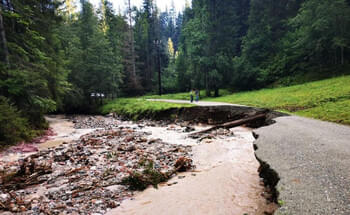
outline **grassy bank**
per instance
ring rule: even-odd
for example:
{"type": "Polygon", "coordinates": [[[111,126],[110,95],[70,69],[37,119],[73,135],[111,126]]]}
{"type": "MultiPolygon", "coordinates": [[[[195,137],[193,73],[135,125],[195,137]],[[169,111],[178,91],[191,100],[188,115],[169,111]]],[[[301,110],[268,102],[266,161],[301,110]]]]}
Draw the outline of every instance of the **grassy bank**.
{"type": "MultiPolygon", "coordinates": [[[[190,92],[185,92],[185,93],[167,94],[161,96],[157,95],[144,96],[143,98],[148,99],[165,99],[182,100],[189,100],[190,96],[190,92]]],[[[222,96],[226,96],[231,94],[229,90],[221,89],[219,91],[219,95],[222,96]]],[[[205,90],[201,90],[200,93],[201,98],[203,99],[207,99],[206,95],[205,90]]]]}
{"type": "Polygon", "coordinates": [[[159,102],[152,102],[148,101],[144,98],[120,98],[122,99],[117,99],[110,102],[102,107],[102,114],[106,114],[112,112],[117,114],[120,115],[126,116],[135,120],[141,118],[146,115],[151,116],[157,114],[158,112],[173,108],[188,107],[190,107],[194,105],[184,104],[179,104],[159,102]]]}
{"type": "Polygon", "coordinates": [[[206,99],[206,100],[240,104],[259,107],[269,108],[275,110],[291,113],[302,116],[310,117],[323,120],[350,125],[350,75],[341,77],[312,82],[295,86],[272,89],[265,89],[257,91],[246,92],[238,93],[223,97],[206,99]]]}
{"type": "MultiPolygon", "coordinates": [[[[297,115],[314,118],[327,121],[350,125],[350,75],[346,76],[307,83],[293,86],[238,93],[230,94],[226,89],[220,92],[223,96],[216,98],[211,98],[201,97],[201,99],[206,101],[221,102],[240,104],[257,107],[268,108],[274,110],[290,113],[297,115]]],[[[191,105],[179,104],[174,104],[158,102],[150,102],[145,100],[149,98],[189,100],[189,93],[179,93],[177,94],[171,94],[160,96],[146,96],[139,98],[119,99],[114,101],[103,107],[103,113],[114,112],[126,115],[133,118],[137,118],[145,114],[155,114],[159,111],[171,108],[186,107],[191,105]]],[[[201,91],[201,95],[205,95],[205,91],[201,91]]]]}

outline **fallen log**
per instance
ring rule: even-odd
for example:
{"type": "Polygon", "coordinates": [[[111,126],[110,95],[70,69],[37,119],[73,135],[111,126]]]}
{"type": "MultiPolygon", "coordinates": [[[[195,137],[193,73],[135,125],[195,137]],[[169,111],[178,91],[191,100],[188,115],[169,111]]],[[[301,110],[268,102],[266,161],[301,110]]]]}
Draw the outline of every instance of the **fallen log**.
{"type": "Polygon", "coordinates": [[[262,114],[260,114],[245,118],[238,120],[233,121],[218,125],[212,127],[201,131],[190,134],[189,137],[199,137],[197,136],[208,132],[222,128],[226,128],[227,129],[243,125],[257,120],[266,118],[266,114],[264,113],[262,114]]]}

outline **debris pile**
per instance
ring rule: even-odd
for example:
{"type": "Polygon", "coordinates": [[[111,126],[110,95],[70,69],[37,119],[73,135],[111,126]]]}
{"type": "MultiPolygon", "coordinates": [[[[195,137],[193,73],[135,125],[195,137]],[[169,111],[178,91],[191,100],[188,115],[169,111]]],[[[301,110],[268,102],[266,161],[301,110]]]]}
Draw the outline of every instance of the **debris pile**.
{"type": "Polygon", "coordinates": [[[119,123],[120,122],[116,119],[112,117],[92,116],[84,117],[86,116],[74,116],[70,119],[74,124],[74,128],[77,129],[94,129],[98,128],[111,129],[117,127],[117,126],[119,123]]]}
{"type": "Polygon", "coordinates": [[[220,129],[208,131],[206,132],[200,131],[195,133],[191,133],[188,135],[189,137],[194,139],[198,139],[198,142],[202,142],[203,140],[210,139],[215,139],[219,137],[226,137],[235,136],[234,132],[229,129],[222,128],[218,128],[220,129]]]}
{"type": "Polygon", "coordinates": [[[52,160],[45,160],[40,158],[40,154],[30,156],[23,160],[18,161],[16,165],[10,166],[6,166],[2,170],[0,182],[2,185],[2,189],[7,190],[17,190],[22,189],[31,185],[39,184],[47,180],[46,175],[52,173],[52,160]]]}
{"type": "MultiPolygon", "coordinates": [[[[193,167],[191,157],[191,147],[164,143],[159,139],[150,139],[148,133],[138,131],[129,127],[120,127],[111,129],[99,130],[83,136],[78,141],[64,144],[58,147],[39,152],[25,159],[10,163],[0,163],[0,210],[24,214],[65,214],[69,213],[82,214],[103,214],[112,208],[118,207],[123,199],[133,197],[133,188],[130,183],[124,183],[138,174],[142,180],[136,181],[146,188],[149,185],[155,185],[166,180],[178,171],[185,171],[193,167]]],[[[82,127],[88,120],[84,121],[77,126],[82,127]]],[[[108,123],[103,125],[109,127],[108,123]]],[[[100,126],[97,121],[96,126],[100,126]]]]}

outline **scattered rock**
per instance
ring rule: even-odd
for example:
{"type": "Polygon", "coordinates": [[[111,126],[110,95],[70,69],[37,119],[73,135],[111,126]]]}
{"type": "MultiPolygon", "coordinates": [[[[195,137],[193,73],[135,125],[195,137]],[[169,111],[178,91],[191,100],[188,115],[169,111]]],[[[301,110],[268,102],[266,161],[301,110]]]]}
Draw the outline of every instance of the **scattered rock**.
{"type": "Polygon", "coordinates": [[[170,186],[178,184],[178,182],[172,182],[174,183],[169,183],[166,185],[170,186]]]}
{"type": "Polygon", "coordinates": [[[187,133],[195,131],[195,128],[187,126],[183,129],[184,134],[185,133],[187,133]]]}
{"type": "Polygon", "coordinates": [[[0,162],[0,211],[7,211],[22,214],[105,214],[108,210],[119,206],[121,201],[133,197],[133,192],[128,184],[122,184],[123,179],[129,178],[137,173],[143,173],[142,178],[150,185],[156,186],[160,182],[168,179],[178,171],[184,171],[193,168],[191,157],[192,148],[189,146],[173,145],[165,143],[160,139],[150,139],[148,133],[138,131],[138,127],[118,127],[121,122],[112,118],[92,117],[75,117],[71,120],[75,122],[75,128],[103,128],[83,136],[77,141],[61,145],[57,147],[35,153],[22,160],[14,162],[0,162]],[[148,165],[151,161],[152,166],[148,165]]]}
{"type": "Polygon", "coordinates": [[[188,158],[184,157],[180,157],[177,161],[176,159],[175,167],[179,172],[183,172],[189,170],[193,167],[192,164],[192,160],[188,158]]]}
{"type": "Polygon", "coordinates": [[[112,117],[91,116],[88,117],[80,116],[74,116],[70,119],[74,124],[74,128],[79,129],[97,129],[95,128],[111,129],[117,127],[120,122],[120,121],[112,117]]]}

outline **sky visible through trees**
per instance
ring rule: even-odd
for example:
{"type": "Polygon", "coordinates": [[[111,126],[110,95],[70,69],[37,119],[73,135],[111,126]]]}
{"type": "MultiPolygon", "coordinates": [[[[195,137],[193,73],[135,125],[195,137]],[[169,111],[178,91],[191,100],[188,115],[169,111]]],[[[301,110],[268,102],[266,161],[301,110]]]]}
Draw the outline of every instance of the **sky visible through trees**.
{"type": "MultiPolygon", "coordinates": [[[[161,11],[166,11],[166,9],[170,9],[174,4],[176,11],[180,12],[181,11],[184,9],[186,4],[186,0],[157,0],[156,3],[158,7],[159,7],[161,11]]],[[[114,3],[113,4],[114,9],[117,11],[118,11],[120,7],[123,12],[126,8],[127,10],[127,0],[115,0],[110,2],[114,3]]],[[[143,3],[143,0],[132,0],[131,3],[132,6],[141,7],[143,3]]],[[[96,7],[99,5],[100,1],[98,0],[91,0],[91,3],[96,7]]]]}
{"type": "Polygon", "coordinates": [[[205,89],[207,96],[219,96],[219,89],[229,89],[233,91],[240,91],[287,85],[339,75],[349,72],[350,63],[350,0],[208,0],[176,1],[173,8],[171,1],[143,0],[134,7],[135,1],[117,1],[125,6],[125,10],[120,14],[113,1],[103,0],[94,0],[94,4],[88,0],[27,0],[0,0],[0,143],[11,143],[36,136],[36,131],[47,127],[43,116],[47,113],[57,112],[72,113],[87,113],[96,112],[101,104],[108,99],[160,93],[188,92],[192,89],[205,89]],[[158,10],[165,2],[169,3],[168,10],[158,10]],[[184,11],[174,6],[180,3],[185,5],[184,11]]]}

